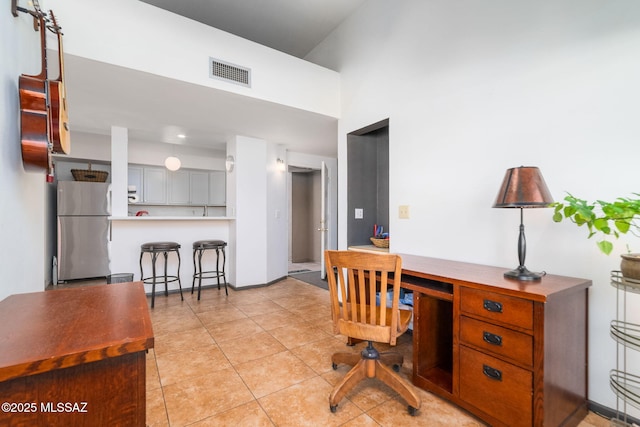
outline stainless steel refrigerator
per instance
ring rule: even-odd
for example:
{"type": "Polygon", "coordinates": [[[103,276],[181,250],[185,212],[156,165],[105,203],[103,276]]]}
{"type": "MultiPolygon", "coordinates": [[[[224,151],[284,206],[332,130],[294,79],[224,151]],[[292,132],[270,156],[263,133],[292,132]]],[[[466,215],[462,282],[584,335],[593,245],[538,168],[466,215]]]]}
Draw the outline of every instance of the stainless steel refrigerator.
{"type": "Polygon", "coordinates": [[[60,181],[57,187],[58,258],[58,282],[84,278],[104,277],[110,275],[108,232],[109,234],[110,192],[108,183],[60,181]]]}

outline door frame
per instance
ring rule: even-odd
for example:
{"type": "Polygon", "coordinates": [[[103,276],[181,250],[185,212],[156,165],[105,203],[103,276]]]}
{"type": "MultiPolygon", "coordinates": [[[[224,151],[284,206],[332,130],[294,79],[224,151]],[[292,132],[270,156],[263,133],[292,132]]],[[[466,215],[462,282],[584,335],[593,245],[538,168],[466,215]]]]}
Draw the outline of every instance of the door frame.
{"type": "MultiPolygon", "coordinates": [[[[328,173],[328,189],[327,193],[328,197],[327,203],[328,207],[328,216],[325,227],[329,230],[326,233],[326,245],[325,249],[337,249],[338,241],[338,224],[337,220],[338,210],[337,206],[338,194],[338,165],[337,158],[326,157],[310,155],[299,153],[288,153],[288,158],[287,163],[289,168],[298,168],[321,171],[325,162],[328,173]]],[[[292,200],[291,181],[289,176],[287,195],[289,209],[291,209],[292,200]]],[[[324,278],[326,273],[323,266],[320,277],[324,278]]],[[[321,264],[323,264],[324,254],[321,252],[321,264]]],[[[291,246],[291,236],[289,236],[289,249],[291,246]]],[[[321,228],[319,223],[316,228],[321,228]]],[[[289,224],[289,232],[291,228],[289,224]]]]}

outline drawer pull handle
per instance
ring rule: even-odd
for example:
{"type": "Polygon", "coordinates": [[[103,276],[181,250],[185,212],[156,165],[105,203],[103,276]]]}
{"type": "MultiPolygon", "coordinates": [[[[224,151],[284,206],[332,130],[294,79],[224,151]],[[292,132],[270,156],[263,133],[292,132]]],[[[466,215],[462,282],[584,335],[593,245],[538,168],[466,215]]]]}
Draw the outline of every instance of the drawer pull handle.
{"type": "Polygon", "coordinates": [[[483,331],[483,340],[488,343],[494,345],[498,346],[502,346],[502,337],[498,335],[490,333],[490,332],[483,331]]]}
{"type": "Polygon", "coordinates": [[[491,367],[487,365],[483,365],[483,373],[488,377],[493,380],[502,381],[502,375],[501,371],[491,367]]]}
{"type": "Polygon", "coordinates": [[[484,309],[490,312],[501,313],[502,313],[502,304],[498,302],[490,300],[485,299],[483,305],[484,309]]]}

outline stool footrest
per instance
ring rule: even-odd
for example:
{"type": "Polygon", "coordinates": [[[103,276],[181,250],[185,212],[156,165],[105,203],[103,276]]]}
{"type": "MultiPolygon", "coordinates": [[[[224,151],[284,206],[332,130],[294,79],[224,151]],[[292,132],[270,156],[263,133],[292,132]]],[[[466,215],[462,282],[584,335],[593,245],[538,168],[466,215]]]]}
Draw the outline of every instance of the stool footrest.
{"type": "Polygon", "coordinates": [[[206,272],[196,273],[195,272],[194,277],[197,279],[201,278],[202,279],[215,279],[221,277],[225,277],[225,275],[223,272],[211,271],[204,271],[206,272]]]}
{"type": "MultiPolygon", "coordinates": [[[[178,276],[177,276],[167,276],[167,277],[166,283],[170,283],[181,280],[178,276]]],[[[154,282],[154,278],[152,277],[148,277],[146,278],[142,278],[141,281],[145,284],[153,284],[154,282]]],[[[163,275],[155,278],[155,283],[158,284],[164,284],[165,282],[165,276],[163,275]]]]}

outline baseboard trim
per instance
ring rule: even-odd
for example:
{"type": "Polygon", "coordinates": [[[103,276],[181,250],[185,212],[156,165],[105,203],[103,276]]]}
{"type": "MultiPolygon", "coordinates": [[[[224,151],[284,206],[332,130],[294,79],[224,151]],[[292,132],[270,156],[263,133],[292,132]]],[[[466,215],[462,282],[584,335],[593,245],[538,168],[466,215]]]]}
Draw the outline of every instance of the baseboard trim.
{"type": "Polygon", "coordinates": [[[609,420],[614,419],[624,422],[618,425],[623,426],[625,421],[629,427],[633,424],[640,425],[640,420],[622,413],[618,414],[615,409],[610,408],[592,401],[588,401],[588,406],[589,410],[609,420]]]}
{"type": "MultiPolygon", "coordinates": [[[[237,287],[233,284],[227,283],[228,287],[235,291],[239,291],[258,288],[266,287],[274,284],[283,280],[287,278],[287,276],[283,276],[263,284],[259,284],[237,287]]],[[[202,290],[214,288],[217,288],[218,285],[216,283],[208,285],[202,285],[202,290]]],[[[170,294],[179,292],[179,289],[171,289],[167,292],[170,294]]],[[[187,286],[182,289],[183,292],[190,292],[191,287],[187,286]]],[[[147,292],[146,295],[150,296],[152,292],[147,292]]],[[[221,289],[224,285],[224,283],[220,283],[221,289]]],[[[159,293],[158,288],[155,293],[157,294],[159,293]]],[[[196,284],[195,290],[197,290],[197,286],[196,284]]],[[[164,290],[161,291],[164,293],[164,290]]]]}
{"type": "Polygon", "coordinates": [[[281,277],[273,280],[263,284],[257,284],[245,286],[237,287],[235,285],[231,284],[227,285],[236,291],[239,291],[251,289],[266,287],[286,279],[287,276],[283,276],[281,277]]]}

